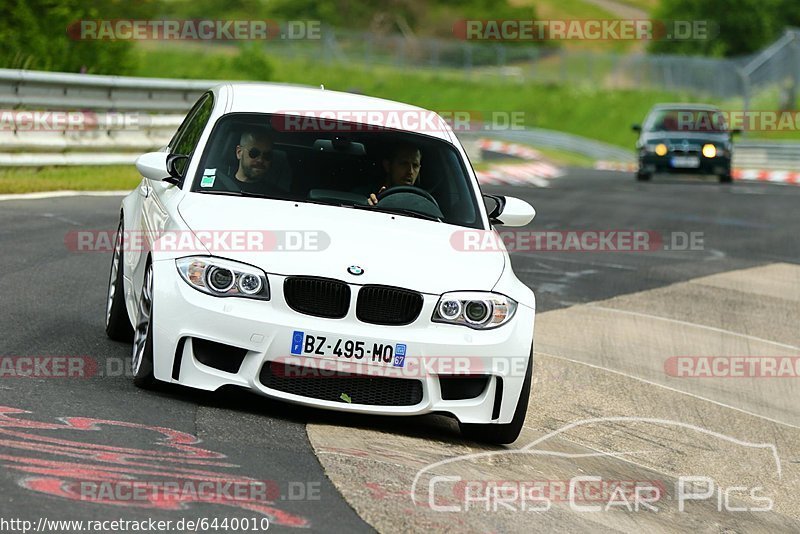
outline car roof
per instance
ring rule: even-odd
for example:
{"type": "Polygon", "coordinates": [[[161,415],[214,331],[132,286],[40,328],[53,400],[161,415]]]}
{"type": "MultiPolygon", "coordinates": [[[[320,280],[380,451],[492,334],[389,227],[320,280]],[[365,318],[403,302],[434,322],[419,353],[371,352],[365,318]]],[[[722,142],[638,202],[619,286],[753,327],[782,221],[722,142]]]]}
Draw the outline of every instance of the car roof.
{"type": "MultiPolygon", "coordinates": [[[[211,88],[216,95],[227,92],[227,101],[225,113],[271,113],[309,114],[313,117],[319,117],[322,112],[385,112],[383,113],[364,114],[364,120],[350,119],[355,122],[378,126],[388,123],[392,125],[392,118],[386,113],[411,113],[418,117],[435,112],[415,106],[394,101],[352,93],[288,84],[252,83],[243,82],[223,84],[211,88]]],[[[406,129],[402,130],[427,135],[451,142],[449,128],[437,128],[425,128],[420,130],[406,129]]]]}

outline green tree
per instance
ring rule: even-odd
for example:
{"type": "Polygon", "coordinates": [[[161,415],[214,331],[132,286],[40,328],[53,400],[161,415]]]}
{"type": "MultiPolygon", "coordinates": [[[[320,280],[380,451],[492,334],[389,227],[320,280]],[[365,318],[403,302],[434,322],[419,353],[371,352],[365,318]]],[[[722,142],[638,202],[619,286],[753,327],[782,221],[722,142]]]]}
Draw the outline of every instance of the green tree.
{"type": "Polygon", "coordinates": [[[268,5],[270,16],[278,20],[319,20],[330,26],[369,31],[384,31],[393,32],[404,31],[408,28],[419,36],[453,37],[453,24],[462,19],[534,19],[534,10],[531,6],[519,7],[511,6],[508,0],[306,0],[272,0],[268,5]]]}
{"type": "Polygon", "coordinates": [[[708,21],[710,28],[714,29],[708,39],[684,40],[659,40],[652,43],[650,51],[660,53],[670,53],[727,57],[742,55],[752,53],[766,46],[779,37],[786,26],[800,23],[800,2],[794,0],[671,0],[662,2],[653,15],[653,19],[667,21],[708,21]]]}
{"type": "Polygon", "coordinates": [[[142,0],[136,4],[115,0],[6,0],[0,7],[0,67],[75,72],[83,70],[90,73],[125,74],[134,69],[135,56],[132,52],[134,43],[129,41],[83,40],[78,38],[79,33],[68,31],[82,20],[148,18],[159,8],[155,0],[142,0]]]}

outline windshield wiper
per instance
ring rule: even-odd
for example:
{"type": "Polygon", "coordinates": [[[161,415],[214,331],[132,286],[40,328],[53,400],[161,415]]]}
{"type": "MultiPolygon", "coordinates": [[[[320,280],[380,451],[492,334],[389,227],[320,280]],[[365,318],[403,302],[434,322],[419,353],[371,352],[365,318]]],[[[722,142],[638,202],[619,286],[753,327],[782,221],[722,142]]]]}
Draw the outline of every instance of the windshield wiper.
{"type": "Polygon", "coordinates": [[[252,198],[274,199],[277,200],[287,200],[276,197],[260,193],[249,192],[245,191],[233,191],[211,190],[199,190],[198,193],[217,195],[234,196],[238,196],[252,198]]]}
{"type": "Polygon", "coordinates": [[[401,208],[383,208],[376,206],[335,202],[330,202],[306,199],[292,199],[275,197],[259,193],[255,193],[243,191],[199,190],[198,193],[217,195],[234,196],[280,200],[284,200],[296,202],[302,202],[323,205],[350,208],[366,210],[392,214],[398,214],[430,221],[443,222],[441,218],[412,210],[401,208]]]}
{"type": "Polygon", "coordinates": [[[362,209],[369,209],[391,214],[398,214],[431,221],[442,222],[441,218],[413,210],[401,208],[382,208],[378,206],[352,206],[362,209]]]}

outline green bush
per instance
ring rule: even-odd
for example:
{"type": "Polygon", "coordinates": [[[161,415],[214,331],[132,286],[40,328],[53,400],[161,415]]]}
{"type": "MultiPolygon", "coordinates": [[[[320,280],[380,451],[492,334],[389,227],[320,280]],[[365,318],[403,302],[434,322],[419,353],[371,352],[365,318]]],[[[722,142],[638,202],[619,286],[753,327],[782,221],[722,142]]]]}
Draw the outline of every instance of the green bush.
{"type": "Polygon", "coordinates": [[[0,67],[73,72],[84,71],[90,73],[115,74],[127,74],[135,69],[134,43],[127,41],[102,41],[80,40],[70,36],[67,28],[83,19],[146,18],[153,16],[157,4],[151,0],[141,0],[136,4],[114,0],[6,0],[0,7],[0,67]]]}
{"type": "Polygon", "coordinates": [[[718,29],[718,35],[708,39],[694,40],[664,40],[654,41],[650,47],[650,52],[730,57],[753,53],[768,45],[780,36],[786,27],[800,25],[800,3],[795,0],[672,0],[662,2],[653,15],[654,20],[709,21],[718,29]]]}
{"type": "Polygon", "coordinates": [[[220,50],[220,46],[208,45],[209,49],[205,50],[201,47],[161,47],[156,51],[148,47],[139,51],[137,67],[133,75],[148,77],[250,81],[270,81],[274,79],[274,64],[267,56],[261,43],[252,42],[238,46],[238,53],[232,53],[236,49],[232,47],[226,50],[220,50]]]}

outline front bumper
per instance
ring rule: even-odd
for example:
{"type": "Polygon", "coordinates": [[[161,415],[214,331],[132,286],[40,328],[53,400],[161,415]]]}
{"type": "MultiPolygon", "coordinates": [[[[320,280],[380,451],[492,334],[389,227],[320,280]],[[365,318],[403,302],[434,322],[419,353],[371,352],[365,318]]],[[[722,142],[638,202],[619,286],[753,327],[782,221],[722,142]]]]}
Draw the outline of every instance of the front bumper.
{"type": "Polygon", "coordinates": [[[699,153],[678,153],[670,151],[664,156],[648,153],[640,153],[639,158],[639,172],[646,174],[666,173],[685,174],[729,175],[731,171],[731,159],[730,155],[722,155],[712,158],[707,158],[699,153]],[[673,164],[676,157],[697,157],[699,161],[698,167],[678,167],[673,164]]]}
{"type": "MultiPolygon", "coordinates": [[[[412,324],[404,326],[385,326],[363,323],[355,317],[357,286],[351,285],[351,306],[344,319],[326,319],[298,313],[287,306],[283,293],[284,276],[268,274],[271,293],[270,301],[259,301],[242,298],[220,298],[202,293],[189,286],[179,275],[174,260],[154,261],[153,327],[154,371],[156,379],[205,390],[215,390],[224,386],[239,386],[270,397],[299,404],[343,411],[389,415],[416,415],[437,412],[450,413],[463,423],[509,423],[512,419],[525,376],[526,365],[532,365],[534,310],[520,304],[511,322],[495,329],[480,331],[461,326],[432,323],[430,319],[439,296],[425,294],[421,314],[412,324]],[[412,405],[393,406],[358,403],[358,399],[326,400],[267,387],[260,377],[263,367],[274,362],[304,366],[310,364],[326,370],[340,369],[355,375],[400,377],[405,380],[420,380],[422,399],[412,405]],[[334,356],[299,356],[290,352],[295,331],[326,337],[362,340],[368,344],[402,343],[407,346],[405,371],[365,360],[355,366],[334,356]],[[242,349],[244,356],[236,372],[227,372],[199,362],[193,345],[196,338],[242,349]],[[443,399],[442,378],[486,375],[486,386],[476,397],[453,400],[443,399]]],[[[295,380],[338,380],[316,375],[298,376],[295,380]]]]}

